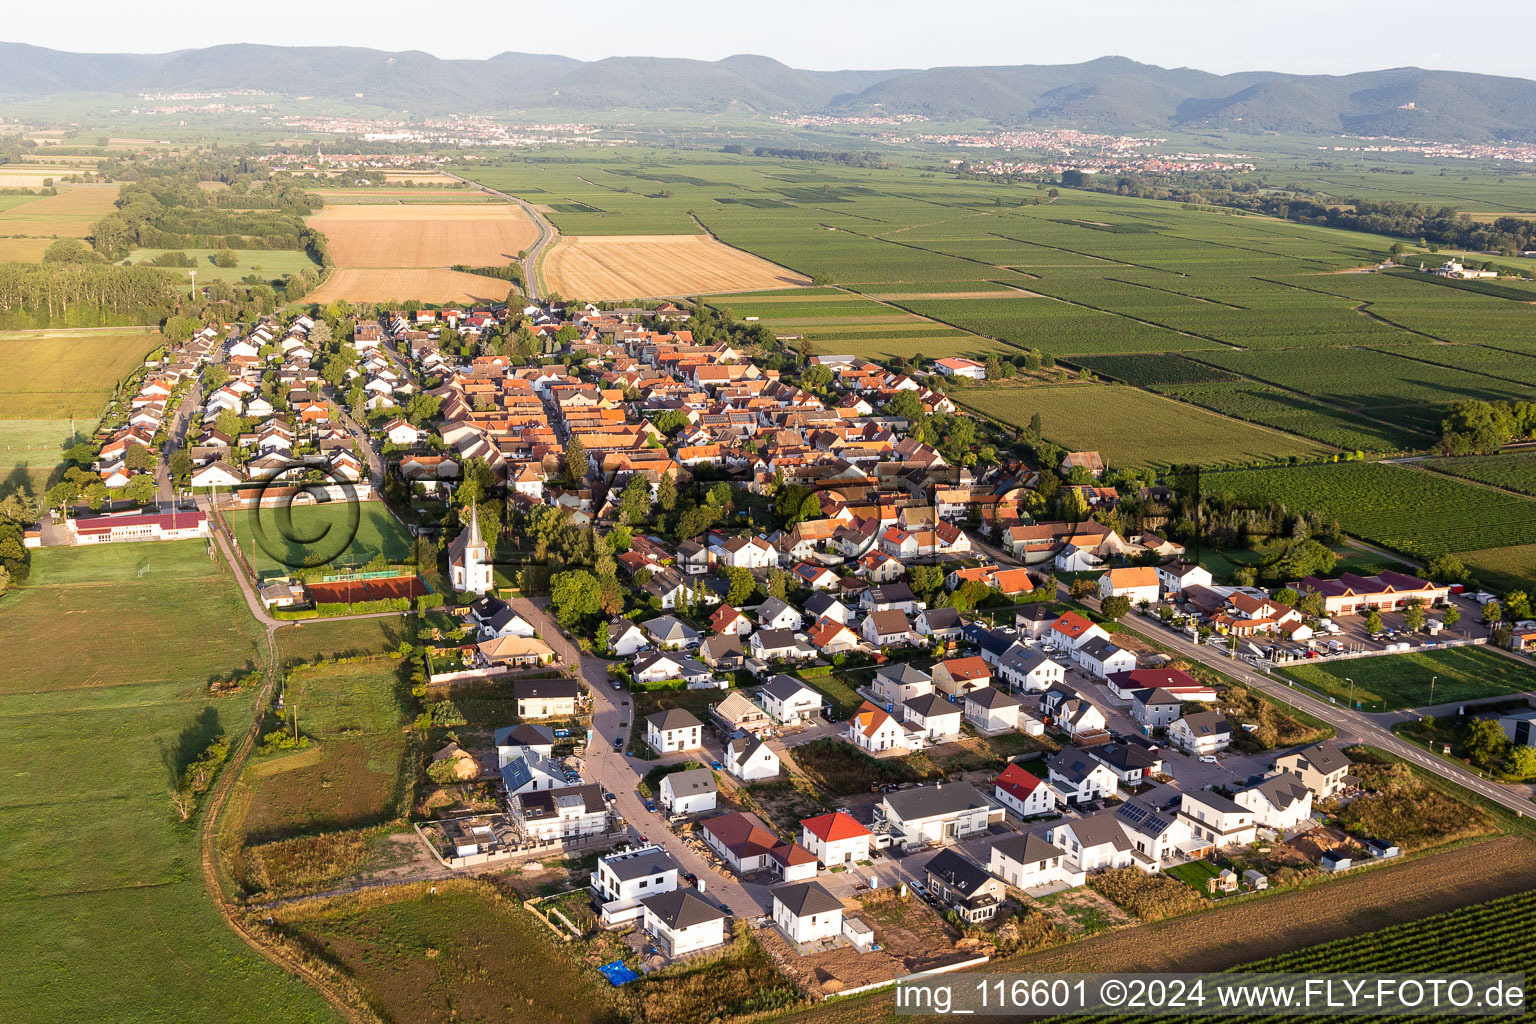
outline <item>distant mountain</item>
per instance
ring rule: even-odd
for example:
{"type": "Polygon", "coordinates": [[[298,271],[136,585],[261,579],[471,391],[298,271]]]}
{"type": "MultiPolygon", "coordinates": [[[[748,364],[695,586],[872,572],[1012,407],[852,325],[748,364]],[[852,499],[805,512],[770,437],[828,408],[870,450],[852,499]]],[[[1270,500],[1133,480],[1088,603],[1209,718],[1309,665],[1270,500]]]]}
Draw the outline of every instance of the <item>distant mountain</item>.
{"type": "Polygon", "coordinates": [[[574,111],[643,110],[709,113],[738,110],[772,113],[917,113],[940,119],[983,119],[1007,126],[1066,124],[1117,131],[1204,128],[1317,133],[1388,134],[1442,140],[1536,139],[1536,81],[1476,74],[1403,68],[1339,76],[1309,76],[1254,71],[1221,76],[1187,68],[1167,69],[1112,56],[1071,66],[943,67],[924,70],[810,71],[791,68],[766,56],[738,55],[717,61],[621,56],[589,62],[559,56],[507,53],[485,60],[445,60],[420,51],[390,52],[351,47],[277,47],[242,43],[154,55],[72,53],[0,42],[0,100],[87,93],[200,92],[242,88],[362,102],[390,109],[429,113],[501,111],[553,107],[574,111]]]}

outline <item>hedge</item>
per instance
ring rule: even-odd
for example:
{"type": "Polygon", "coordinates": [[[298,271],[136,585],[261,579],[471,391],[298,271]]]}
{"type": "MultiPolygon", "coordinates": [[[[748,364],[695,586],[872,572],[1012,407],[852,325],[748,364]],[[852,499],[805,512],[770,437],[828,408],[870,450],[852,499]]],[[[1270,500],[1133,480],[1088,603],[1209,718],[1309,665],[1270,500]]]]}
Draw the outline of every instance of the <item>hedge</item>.
{"type": "Polygon", "coordinates": [[[667,679],[644,683],[638,683],[631,681],[631,688],[646,692],[682,690],[687,686],[687,680],[680,678],[667,679]]]}
{"type": "Polygon", "coordinates": [[[405,611],[410,609],[410,598],[392,598],[350,603],[317,603],[315,611],[322,616],[331,616],[391,611],[405,611]]]}
{"type": "Polygon", "coordinates": [[[283,621],[289,621],[315,618],[319,616],[318,610],[314,609],[289,610],[284,609],[276,609],[272,611],[273,618],[283,621]]]}
{"type": "Polygon", "coordinates": [[[440,607],[444,604],[444,595],[440,593],[433,593],[417,597],[416,604],[418,609],[423,610],[440,607]]]}

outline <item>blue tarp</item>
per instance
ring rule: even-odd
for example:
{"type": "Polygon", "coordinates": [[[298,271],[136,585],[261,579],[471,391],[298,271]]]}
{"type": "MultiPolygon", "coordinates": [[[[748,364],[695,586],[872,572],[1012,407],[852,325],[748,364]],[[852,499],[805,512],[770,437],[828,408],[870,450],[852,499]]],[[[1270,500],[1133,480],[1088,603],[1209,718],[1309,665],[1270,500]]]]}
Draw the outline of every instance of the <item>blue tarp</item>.
{"type": "Polygon", "coordinates": [[[615,987],[640,979],[640,975],[625,965],[622,960],[616,960],[597,968],[615,987]]]}

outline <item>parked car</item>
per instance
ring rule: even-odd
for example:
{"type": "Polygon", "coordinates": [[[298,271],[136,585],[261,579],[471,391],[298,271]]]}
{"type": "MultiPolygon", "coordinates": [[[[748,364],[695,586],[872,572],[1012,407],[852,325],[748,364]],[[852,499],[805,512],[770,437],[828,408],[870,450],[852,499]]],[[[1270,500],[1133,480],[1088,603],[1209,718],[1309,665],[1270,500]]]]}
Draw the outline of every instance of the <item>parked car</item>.
{"type": "Polygon", "coordinates": [[[1212,755],[1201,755],[1198,760],[1202,763],[1215,764],[1219,763],[1218,759],[1212,755]]]}
{"type": "Polygon", "coordinates": [[[719,760],[712,760],[708,763],[712,769],[718,771],[724,771],[724,766],[719,760]]]}
{"type": "Polygon", "coordinates": [[[644,805],[647,811],[654,812],[657,810],[657,806],[654,800],[647,797],[644,801],[644,805]]]}
{"type": "Polygon", "coordinates": [[[623,751],[624,741],[622,737],[614,739],[614,747],[615,751],[623,751]]]}

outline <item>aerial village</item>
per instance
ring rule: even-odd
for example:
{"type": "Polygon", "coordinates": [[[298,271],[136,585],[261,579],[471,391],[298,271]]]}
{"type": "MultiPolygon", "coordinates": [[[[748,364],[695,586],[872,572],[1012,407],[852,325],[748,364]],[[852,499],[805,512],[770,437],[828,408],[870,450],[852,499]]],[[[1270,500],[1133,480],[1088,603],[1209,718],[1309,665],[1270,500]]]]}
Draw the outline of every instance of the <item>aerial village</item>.
{"type": "MultiPolygon", "coordinates": [[[[1079,891],[1096,874],[1171,879],[1212,900],[1397,857],[1393,841],[1352,831],[1340,811],[1362,792],[1352,759],[1331,739],[1306,742],[1313,719],[1222,674],[1222,665],[1370,657],[1418,647],[1487,641],[1449,627],[1479,596],[1400,572],[1224,586],[1171,533],[1178,483],[1113,472],[1094,451],[1067,452],[1047,467],[1010,459],[995,424],[972,422],[945,393],[989,368],[960,357],[890,367],[843,355],[755,358],[756,341],[714,326],[697,341],[690,309],[664,303],[640,309],[566,305],[381,311],[337,329],[310,316],[208,329],[153,356],[101,436],[97,513],[47,518],[26,539],[32,545],[204,537],[230,544],[264,613],[281,618],[389,609],[431,611],[440,621],[425,657],[431,685],[493,681],[511,688],[517,713],[478,741],[463,735],[432,753],[429,779],[491,786],[495,802],[442,814],[419,829],[443,867],[476,874],[556,847],[593,858],[584,900],[603,928],[625,936],[642,970],[721,946],[743,921],[809,991],[828,995],[984,961],[1023,907],[1079,891]],[[232,523],[238,512],[347,502],[389,519],[410,539],[414,555],[340,567],[271,564],[232,523]]],[[[1502,727],[1529,740],[1534,714],[1514,712],[1502,727]]]]}

